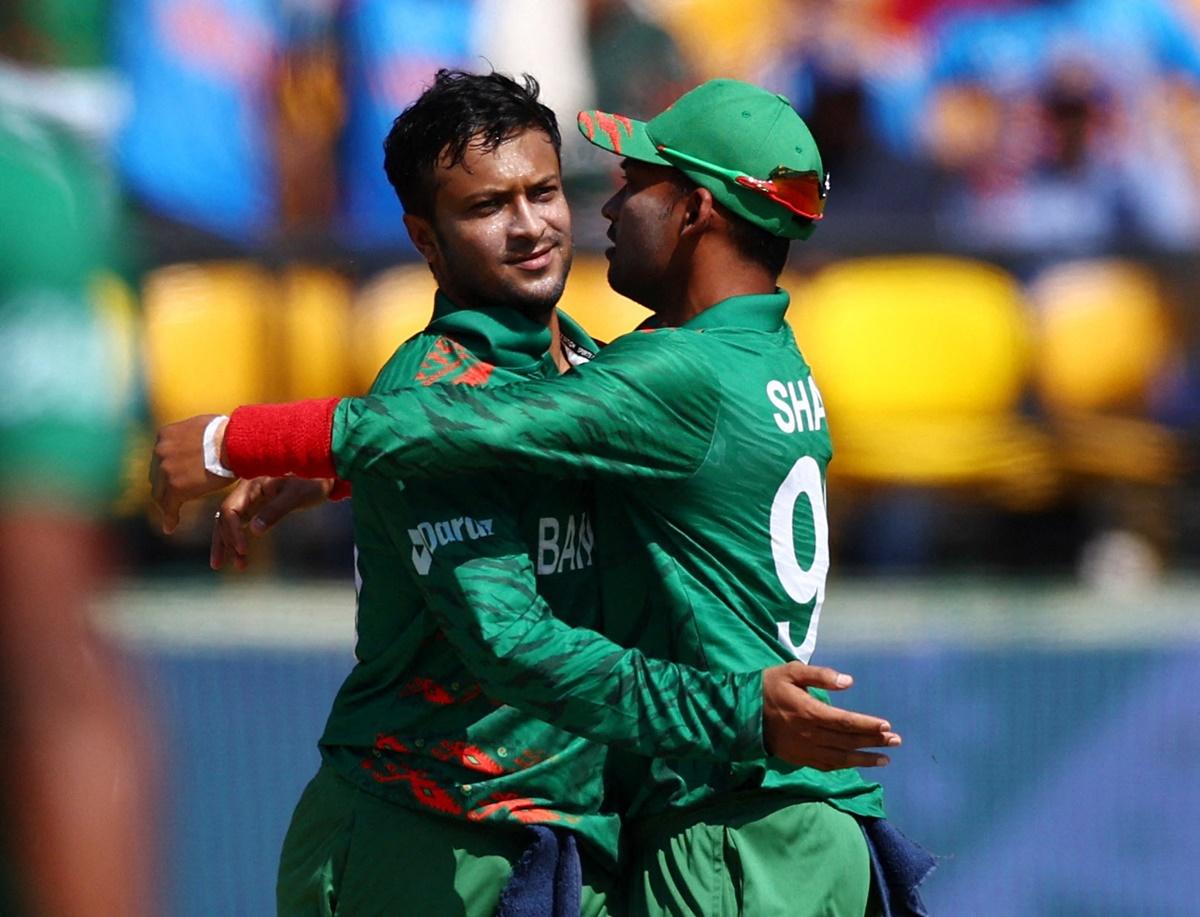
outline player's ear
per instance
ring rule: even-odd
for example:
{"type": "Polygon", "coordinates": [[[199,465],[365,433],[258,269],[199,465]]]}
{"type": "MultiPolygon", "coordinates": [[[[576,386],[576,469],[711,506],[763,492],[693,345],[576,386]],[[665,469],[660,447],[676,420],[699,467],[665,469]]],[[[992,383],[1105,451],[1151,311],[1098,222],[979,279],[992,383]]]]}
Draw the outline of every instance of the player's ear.
{"type": "Polygon", "coordinates": [[[680,228],[682,236],[694,235],[698,236],[708,229],[714,217],[714,200],[710,191],[702,187],[695,187],[686,197],[683,203],[683,217],[680,228]]]}
{"type": "Polygon", "coordinates": [[[438,261],[440,253],[437,242],[437,238],[431,222],[425,218],[407,213],[402,217],[410,239],[414,246],[426,261],[432,266],[438,261]]]}

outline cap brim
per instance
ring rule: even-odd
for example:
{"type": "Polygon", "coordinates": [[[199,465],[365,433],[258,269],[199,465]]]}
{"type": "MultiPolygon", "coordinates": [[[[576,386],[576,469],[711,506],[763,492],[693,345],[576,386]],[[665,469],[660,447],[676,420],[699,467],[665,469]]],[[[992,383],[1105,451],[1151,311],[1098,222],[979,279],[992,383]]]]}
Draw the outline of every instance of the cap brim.
{"type": "Polygon", "coordinates": [[[634,120],[625,116],[594,110],[585,110],[578,114],[577,125],[580,132],[588,141],[601,148],[624,157],[660,165],[673,166],[670,162],[658,154],[656,147],[647,134],[645,122],[634,120]]]}

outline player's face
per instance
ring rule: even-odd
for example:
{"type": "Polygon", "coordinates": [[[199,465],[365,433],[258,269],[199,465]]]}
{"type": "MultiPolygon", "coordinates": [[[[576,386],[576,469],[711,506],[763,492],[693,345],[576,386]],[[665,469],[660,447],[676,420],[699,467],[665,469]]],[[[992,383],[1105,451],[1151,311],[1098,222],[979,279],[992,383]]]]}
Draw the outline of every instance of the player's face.
{"type": "Polygon", "coordinates": [[[427,259],[442,290],[461,307],[508,306],[532,315],[543,315],[554,307],[561,295],[572,258],[570,213],[563,193],[559,161],[549,137],[539,130],[526,130],[487,152],[470,145],[463,162],[451,168],[437,168],[433,220],[405,217],[415,243],[427,259]]]}
{"type": "Polygon", "coordinates": [[[609,260],[608,279],[612,289],[653,310],[662,304],[662,291],[671,283],[671,265],[679,237],[679,212],[685,199],[670,168],[627,159],[622,161],[623,182],[620,188],[602,207],[602,214],[611,224],[607,234],[613,245],[605,251],[609,260]]]}

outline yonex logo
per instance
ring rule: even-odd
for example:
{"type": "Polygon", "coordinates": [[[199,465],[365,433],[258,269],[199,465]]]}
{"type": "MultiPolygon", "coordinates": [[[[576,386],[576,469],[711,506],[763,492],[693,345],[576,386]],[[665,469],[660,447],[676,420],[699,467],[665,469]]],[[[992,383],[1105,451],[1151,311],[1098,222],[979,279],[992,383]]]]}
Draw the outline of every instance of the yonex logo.
{"type": "Polygon", "coordinates": [[[455,542],[485,538],[493,535],[493,519],[476,520],[466,516],[434,523],[424,522],[418,523],[417,527],[407,530],[413,545],[412,558],[415,569],[419,575],[427,575],[431,566],[434,552],[440,547],[455,542]]]}

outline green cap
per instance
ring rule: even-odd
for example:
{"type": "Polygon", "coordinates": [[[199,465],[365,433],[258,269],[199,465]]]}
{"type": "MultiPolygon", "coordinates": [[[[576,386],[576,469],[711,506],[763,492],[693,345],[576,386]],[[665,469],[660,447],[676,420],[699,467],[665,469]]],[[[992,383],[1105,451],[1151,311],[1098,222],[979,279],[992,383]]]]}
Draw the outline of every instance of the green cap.
{"type": "Polygon", "coordinates": [[[678,169],[699,185],[708,189],[715,199],[737,215],[775,235],[793,239],[807,239],[822,216],[828,180],[815,142],[808,128],[785,97],[735,79],[709,80],[680,97],[668,109],[646,122],[595,110],[579,112],[578,129],[591,143],[628,158],[678,169]]]}

